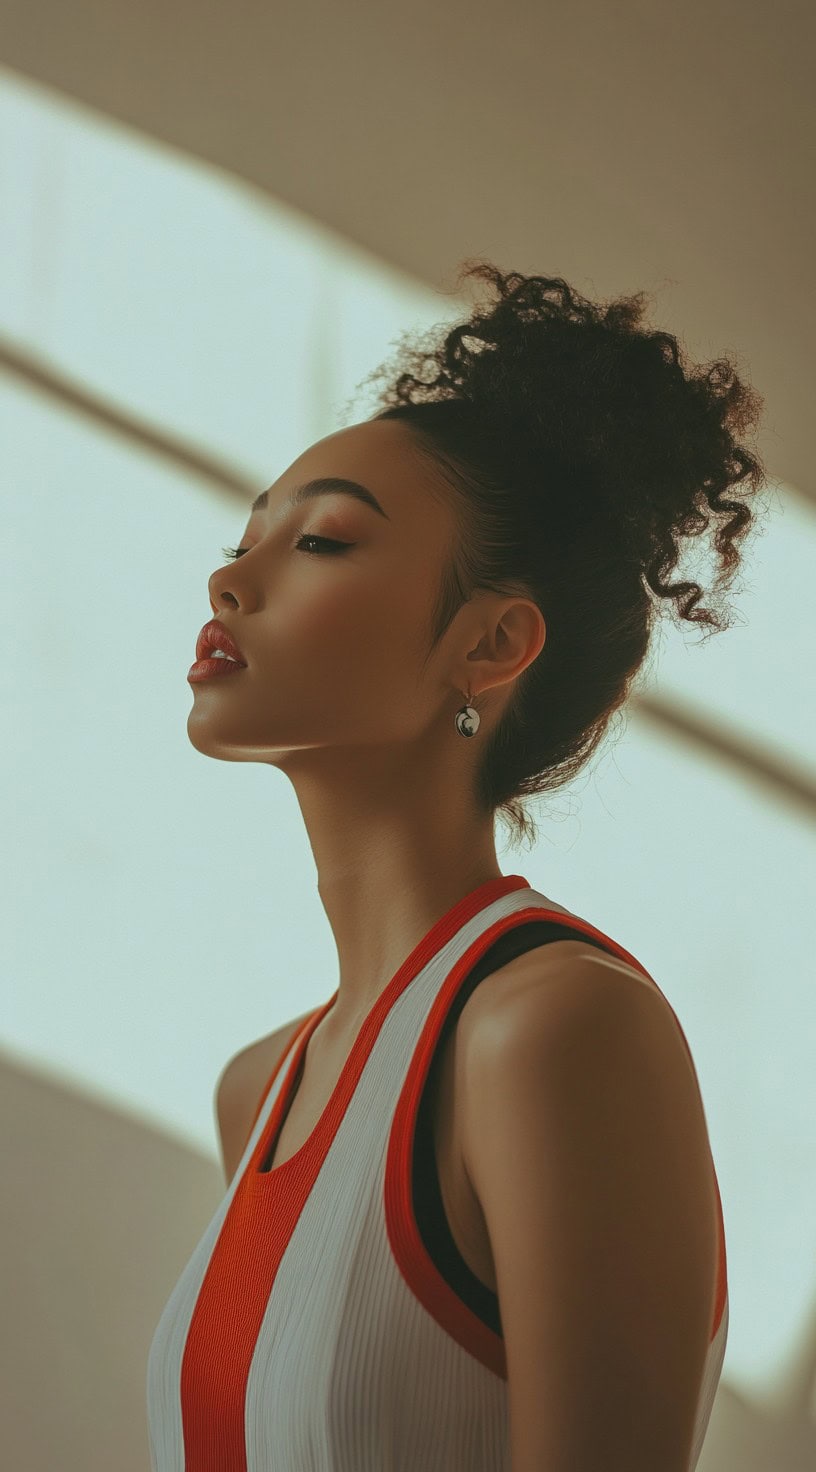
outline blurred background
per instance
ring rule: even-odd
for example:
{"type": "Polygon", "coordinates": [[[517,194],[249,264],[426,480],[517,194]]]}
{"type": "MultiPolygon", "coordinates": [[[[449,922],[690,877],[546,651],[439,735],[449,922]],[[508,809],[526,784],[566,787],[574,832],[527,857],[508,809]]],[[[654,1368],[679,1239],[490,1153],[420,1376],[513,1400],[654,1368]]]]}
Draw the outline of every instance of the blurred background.
{"type": "Polygon", "coordinates": [[[374,411],[362,383],[404,333],[470,314],[450,285],[461,260],[478,254],[507,270],[562,276],[589,297],[654,292],[647,321],[677,334],[694,362],[728,353],[765,399],[758,443],[774,485],[772,510],[731,595],[736,623],[706,642],[663,621],[653,668],[629,704],[627,723],[573,785],[534,810],[541,838],[531,851],[511,847],[497,828],[500,864],[610,934],[645,965],[679,1014],[700,1080],[724,1208],[730,1306],[729,1343],[699,1472],[787,1472],[816,1466],[816,1178],[813,920],[816,871],[813,643],[816,607],[813,426],[814,9],[799,3],[532,6],[347,4],[156,6],[0,0],[0,450],[5,608],[12,622],[0,670],[3,706],[0,1085],[3,1149],[0,1407],[5,1465],[27,1472],[143,1472],[149,1466],[144,1387],[147,1346],[168,1295],[225,1190],[214,1111],[215,1082],[235,1051],[328,998],[336,988],[336,953],[290,782],[274,768],[204,759],[186,738],[195,637],[211,613],[206,579],[241,536],[251,499],[313,441],[374,411]]]}

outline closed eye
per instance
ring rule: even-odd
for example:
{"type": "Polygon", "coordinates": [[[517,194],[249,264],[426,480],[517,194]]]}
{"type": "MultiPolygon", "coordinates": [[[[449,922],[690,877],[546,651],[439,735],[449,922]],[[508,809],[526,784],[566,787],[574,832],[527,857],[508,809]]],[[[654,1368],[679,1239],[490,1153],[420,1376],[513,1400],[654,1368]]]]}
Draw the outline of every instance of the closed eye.
{"type": "MultiPolygon", "coordinates": [[[[305,552],[309,555],[331,555],[355,545],[319,536],[313,534],[301,534],[295,544],[296,548],[305,552]],[[305,542],[317,543],[332,550],[323,554],[300,545],[305,542]]],[[[221,550],[228,559],[236,559],[251,549],[245,548],[233,548],[225,547],[221,550]]]]}

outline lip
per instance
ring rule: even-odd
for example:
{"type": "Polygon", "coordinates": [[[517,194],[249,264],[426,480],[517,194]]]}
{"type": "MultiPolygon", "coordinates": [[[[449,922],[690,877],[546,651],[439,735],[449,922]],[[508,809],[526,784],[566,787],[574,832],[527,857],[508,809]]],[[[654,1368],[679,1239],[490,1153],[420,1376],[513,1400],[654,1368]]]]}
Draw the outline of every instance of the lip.
{"type": "Polygon", "coordinates": [[[219,649],[243,666],[247,667],[243,655],[226,629],[221,622],[213,618],[201,630],[196,643],[196,660],[200,661],[208,658],[213,650],[219,649]]]}
{"type": "Polygon", "coordinates": [[[195,662],[188,671],[187,678],[190,683],[196,683],[218,679],[222,679],[237,675],[246,666],[228,659],[214,657],[195,662]]]}

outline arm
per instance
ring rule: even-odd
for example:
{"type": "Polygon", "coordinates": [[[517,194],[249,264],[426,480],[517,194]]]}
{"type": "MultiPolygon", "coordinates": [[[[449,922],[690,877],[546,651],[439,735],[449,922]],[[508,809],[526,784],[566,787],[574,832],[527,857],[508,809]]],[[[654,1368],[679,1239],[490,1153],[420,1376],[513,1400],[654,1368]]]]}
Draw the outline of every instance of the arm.
{"type": "Polygon", "coordinates": [[[715,1187],[707,1129],[696,1077],[676,1020],[660,992],[641,978],[599,958],[582,956],[548,964],[539,957],[526,985],[475,1012],[465,1047],[464,1161],[483,1211],[493,1252],[506,1354],[513,1472],[686,1472],[713,1315],[717,1262],[715,1187]]]}

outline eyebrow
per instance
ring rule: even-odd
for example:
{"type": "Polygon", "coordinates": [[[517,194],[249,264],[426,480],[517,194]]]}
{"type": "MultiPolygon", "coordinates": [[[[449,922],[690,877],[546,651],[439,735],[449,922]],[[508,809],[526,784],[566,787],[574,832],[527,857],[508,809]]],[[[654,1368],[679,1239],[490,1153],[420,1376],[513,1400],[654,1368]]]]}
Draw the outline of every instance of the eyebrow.
{"type": "MultiPolygon", "coordinates": [[[[387,519],[390,519],[372,492],[358,482],[340,477],[321,477],[297,486],[290,495],[286,504],[290,506],[298,505],[316,497],[332,494],[344,494],[352,497],[374,510],[387,519]]],[[[264,490],[252,503],[251,512],[266,508],[268,501],[268,490],[264,490]]]]}

